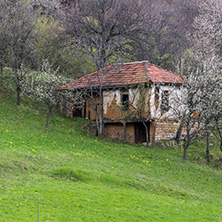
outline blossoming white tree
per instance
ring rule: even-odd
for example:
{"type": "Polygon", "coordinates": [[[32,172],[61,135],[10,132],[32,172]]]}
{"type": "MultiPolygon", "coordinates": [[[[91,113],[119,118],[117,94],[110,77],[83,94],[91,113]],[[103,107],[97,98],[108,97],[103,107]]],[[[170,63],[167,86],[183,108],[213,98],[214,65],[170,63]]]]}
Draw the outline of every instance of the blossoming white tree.
{"type": "Polygon", "coordinates": [[[200,5],[200,13],[196,18],[193,24],[196,30],[196,31],[192,37],[193,47],[180,65],[178,72],[186,77],[187,81],[186,88],[187,92],[184,99],[182,100],[186,108],[184,113],[180,117],[182,126],[186,126],[187,134],[185,138],[184,151],[184,161],[186,158],[186,152],[192,141],[196,140],[194,134],[198,135],[204,133],[207,141],[206,157],[209,162],[209,134],[215,129],[217,129],[222,142],[221,124],[222,100],[222,60],[222,37],[222,2],[219,0],[209,0],[207,1],[202,1],[200,5]],[[189,125],[191,125],[198,120],[199,130],[190,128],[189,125]],[[194,120],[193,118],[194,114],[197,114],[194,120]],[[190,133],[188,128],[188,126],[190,129],[190,133]]]}
{"type": "Polygon", "coordinates": [[[56,90],[56,88],[63,85],[67,83],[67,79],[66,79],[58,74],[58,68],[55,70],[52,68],[48,61],[45,61],[42,66],[40,71],[36,74],[38,75],[32,74],[31,77],[31,81],[29,85],[26,90],[30,96],[31,96],[35,98],[39,101],[41,101],[45,103],[48,107],[48,111],[46,128],[50,127],[49,126],[49,120],[52,113],[52,110],[55,105],[57,105],[60,100],[61,96],[61,93],[67,93],[65,92],[61,92],[56,90]]]}

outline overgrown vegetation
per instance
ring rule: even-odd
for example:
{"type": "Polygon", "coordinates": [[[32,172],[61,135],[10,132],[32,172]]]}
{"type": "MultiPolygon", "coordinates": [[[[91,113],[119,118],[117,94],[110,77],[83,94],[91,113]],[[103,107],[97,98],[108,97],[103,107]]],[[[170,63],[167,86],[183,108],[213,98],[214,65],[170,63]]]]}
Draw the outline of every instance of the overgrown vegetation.
{"type": "Polygon", "coordinates": [[[59,114],[53,114],[50,128],[46,130],[45,125],[44,108],[39,109],[36,105],[32,108],[24,101],[20,107],[14,106],[16,98],[6,98],[1,94],[0,101],[0,143],[1,147],[0,152],[1,157],[0,174],[0,215],[1,221],[37,221],[37,197],[40,196],[40,221],[183,221],[221,221],[221,209],[222,204],[221,197],[221,155],[215,143],[210,144],[211,148],[211,160],[209,166],[205,159],[204,141],[199,141],[195,146],[191,146],[188,155],[188,160],[185,164],[182,160],[182,148],[172,141],[161,143],[151,147],[131,145],[124,143],[116,143],[89,135],[81,128],[86,122],[81,119],[64,117],[59,114]]]}

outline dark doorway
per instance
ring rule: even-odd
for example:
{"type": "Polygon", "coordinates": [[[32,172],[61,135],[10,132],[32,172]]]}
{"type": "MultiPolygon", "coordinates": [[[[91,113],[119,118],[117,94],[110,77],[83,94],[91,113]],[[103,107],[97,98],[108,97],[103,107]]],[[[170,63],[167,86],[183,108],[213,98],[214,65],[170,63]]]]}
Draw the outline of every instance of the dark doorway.
{"type": "MultiPolygon", "coordinates": [[[[137,123],[135,123],[135,143],[146,143],[146,129],[143,123],[141,122],[137,123]]],[[[150,141],[150,124],[148,121],[146,124],[148,128],[148,144],[150,141]]]]}
{"type": "Polygon", "coordinates": [[[73,108],[73,117],[82,117],[82,110],[80,109],[75,108],[74,110],[73,108]]]}

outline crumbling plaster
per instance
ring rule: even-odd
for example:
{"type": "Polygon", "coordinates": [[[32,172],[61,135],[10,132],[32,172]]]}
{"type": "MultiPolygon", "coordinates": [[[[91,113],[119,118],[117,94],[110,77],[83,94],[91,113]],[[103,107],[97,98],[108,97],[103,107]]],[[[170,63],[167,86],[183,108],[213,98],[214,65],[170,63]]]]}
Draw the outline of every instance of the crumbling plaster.
{"type": "MultiPolygon", "coordinates": [[[[121,95],[122,91],[120,90],[107,90],[103,92],[103,108],[104,114],[107,114],[108,112],[109,107],[114,104],[118,106],[119,105],[121,105],[121,95]]],[[[133,89],[125,90],[124,93],[128,93],[129,95],[129,101],[132,105],[132,106],[136,108],[141,98],[140,91],[137,87],[136,89],[133,89]]],[[[147,91],[144,97],[144,101],[145,105],[144,110],[146,113],[149,112],[149,101],[150,89],[147,89],[147,91]]]]}
{"type": "Polygon", "coordinates": [[[116,100],[115,103],[116,105],[120,105],[121,103],[121,91],[119,90],[107,90],[103,92],[103,111],[105,115],[106,113],[107,115],[108,109],[114,101],[113,102],[114,98],[116,100]]]}
{"type": "Polygon", "coordinates": [[[155,87],[157,86],[152,86],[151,91],[150,104],[151,114],[151,118],[154,119],[161,119],[159,118],[165,119],[163,118],[173,119],[177,118],[175,110],[176,111],[178,111],[183,109],[182,105],[179,104],[178,101],[181,100],[184,91],[179,88],[180,87],[174,86],[159,86],[159,104],[157,108],[156,109],[155,102],[155,87]],[[165,114],[161,114],[161,108],[163,91],[168,91],[169,93],[169,107],[170,105],[169,111],[164,113],[165,114]]]}

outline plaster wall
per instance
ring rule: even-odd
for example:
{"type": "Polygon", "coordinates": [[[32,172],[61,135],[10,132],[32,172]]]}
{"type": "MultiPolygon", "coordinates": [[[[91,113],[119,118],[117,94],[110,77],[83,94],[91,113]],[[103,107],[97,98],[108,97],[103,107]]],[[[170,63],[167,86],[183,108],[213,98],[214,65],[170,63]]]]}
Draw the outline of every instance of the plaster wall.
{"type": "Polygon", "coordinates": [[[103,97],[103,113],[105,118],[114,120],[119,119],[121,119],[122,113],[120,106],[121,104],[121,91],[119,90],[109,90],[105,91],[104,90],[103,97]]]}
{"type": "Polygon", "coordinates": [[[152,86],[151,91],[150,102],[151,118],[154,119],[166,118],[173,119],[177,118],[176,112],[184,110],[184,107],[182,103],[181,102],[183,97],[186,93],[185,90],[181,90],[179,87],[175,86],[159,86],[159,101],[158,106],[156,106],[155,95],[155,87],[157,86],[152,86]],[[164,91],[168,91],[169,93],[169,105],[170,107],[168,111],[162,114],[161,112],[162,96],[164,91]]]}
{"type": "MultiPolygon", "coordinates": [[[[124,139],[124,129],[123,124],[119,123],[111,123],[109,124],[105,124],[104,133],[105,138],[108,138],[120,141],[123,141],[124,139]]],[[[126,125],[126,140],[127,142],[134,143],[135,141],[135,133],[134,124],[130,123],[126,125]]]]}
{"type": "Polygon", "coordinates": [[[137,89],[131,89],[123,91],[119,90],[110,90],[104,91],[103,96],[103,105],[104,117],[108,119],[117,120],[125,119],[127,116],[134,117],[132,114],[135,113],[135,108],[137,108],[142,97],[143,99],[144,105],[143,109],[144,109],[142,113],[145,118],[147,117],[150,109],[150,102],[149,97],[150,93],[150,89],[147,88],[147,90],[145,94],[145,96],[141,97],[140,90],[136,88],[137,89]],[[121,107],[122,103],[121,98],[123,93],[129,95],[129,109],[131,110],[124,111],[121,107]]]}

